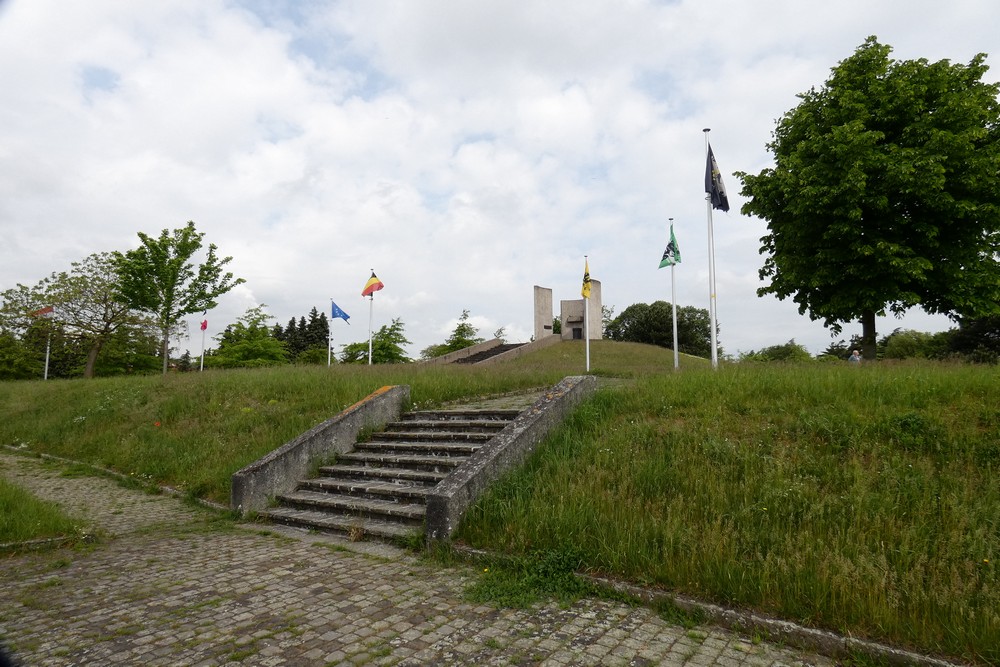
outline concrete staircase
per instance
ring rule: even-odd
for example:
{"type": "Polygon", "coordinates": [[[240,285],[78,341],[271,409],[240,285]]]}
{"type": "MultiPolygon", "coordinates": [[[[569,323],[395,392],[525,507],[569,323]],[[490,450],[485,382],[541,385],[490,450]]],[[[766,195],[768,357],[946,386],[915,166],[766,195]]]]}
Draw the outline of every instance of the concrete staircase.
{"type": "Polygon", "coordinates": [[[276,497],[277,505],[260,511],[259,516],[275,522],[318,530],[345,533],[353,540],[369,538],[388,540],[407,540],[423,536],[427,493],[510,422],[521,412],[516,409],[463,409],[458,410],[424,411],[405,413],[399,421],[388,424],[384,431],[373,433],[370,440],[356,443],[352,451],[337,455],[335,463],[319,467],[319,477],[301,480],[294,491],[276,497]]]}

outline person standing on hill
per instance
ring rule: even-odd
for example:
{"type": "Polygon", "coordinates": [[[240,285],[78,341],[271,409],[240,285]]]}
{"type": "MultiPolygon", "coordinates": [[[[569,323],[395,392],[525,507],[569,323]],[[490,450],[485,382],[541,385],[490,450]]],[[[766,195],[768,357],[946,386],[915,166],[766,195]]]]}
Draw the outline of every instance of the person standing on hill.
{"type": "Polygon", "coordinates": [[[849,363],[856,364],[860,365],[861,361],[861,357],[858,349],[854,349],[848,359],[849,363]]]}

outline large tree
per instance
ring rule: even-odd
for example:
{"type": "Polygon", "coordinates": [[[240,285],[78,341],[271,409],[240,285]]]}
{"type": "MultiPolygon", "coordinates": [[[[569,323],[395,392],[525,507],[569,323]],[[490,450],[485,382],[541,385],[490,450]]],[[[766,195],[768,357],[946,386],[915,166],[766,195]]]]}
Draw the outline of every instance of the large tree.
{"type": "Polygon", "coordinates": [[[798,95],[802,102],[779,120],[769,147],[776,165],[755,175],[739,173],[746,198],[742,213],[766,219],[769,233],[761,239],[761,254],[767,255],[759,277],[771,283],[757,293],[793,298],[800,310],[839,333],[843,323],[861,320],[864,357],[875,358],[875,317],[889,311],[898,316],[914,306],[955,318],[996,313],[1000,308],[1000,177],[1000,109],[997,84],[984,83],[985,55],[978,55],[967,65],[920,60],[891,60],[891,48],[870,37],[848,58],[837,65],[823,87],[798,95]]]}
{"type": "Polygon", "coordinates": [[[478,330],[469,322],[470,312],[465,309],[459,319],[455,328],[445,343],[428,346],[421,353],[421,358],[428,359],[438,357],[482,343],[485,339],[478,336],[478,330]]]}
{"type": "MultiPolygon", "coordinates": [[[[399,318],[394,318],[389,326],[383,325],[372,337],[372,360],[373,364],[398,363],[408,363],[412,360],[407,357],[403,346],[411,343],[404,335],[404,325],[399,318]]],[[[341,361],[345,363],[368,363],[368,341],[344,344],[341,361]]]]}
{"type": "Polygon", "coordinates": [[[161,336],[163,360],[162,371],[166,374],[169,361],[169,338],[172,331],[184,316],[213,308],[218,304],[214,299],[246,281],[222,270],[232,257],[217,258],[215,244],[209,244],[206,259],[196,269],[191,259],[202,247],[204,234],[197,232],[193,222],[188,222],[185,227],[171,231],[163,229],[158,239],[139,232],[141,247],[124,253],[115,253],[120,293],[123,300],[136,309],[150,313],[154,318],[161,336]]]}
{"type": "Polygon", "coordinates": [[[210,359],[210,365],[229,368],[236,367],[258,367],[285,363],[288,359],[288,353],[284,342],[274,337],[267,321],[274,319],[266,311],[266,305],[262,304],[251,308],[234,324],[228,325],[222,333],[216,337],[219,343],[218,349],[210,359]]]}
{"type": "MultiPolygon", "coordinates": [[[[651,304],[639,303],[633,304],[628,307],[605,327],[605,336],[611,340],[644,343],[669,348],[673,347],[673,314],[671,304],[664,301],[656,301],[651,304]]],[[[691,306],[677,308],[678,334],[678,351],[697,356],[708,356],[711,352],[711,325],[708,311],[691,306]]]]}
{"type": "Polygon", "coordinates": [[[76,341],[79,346],[87,351],[82,375],[89,378],[94,376],[99,355],[106,344],[123,328],[141,330],[149,327],[149,321],[130,308],[118,294],[118,280],[114,255],[105,252],[93,254],[80,261],[72,263],[72,270],[53,273],[32,287],[20,285],[0,295],[4,305],[0,309],[0,321],[4,327],[14,332],[26,332],[33,322],[30,313],[44,306],[55,308],[54,319],[66,339],[76,341]]]}

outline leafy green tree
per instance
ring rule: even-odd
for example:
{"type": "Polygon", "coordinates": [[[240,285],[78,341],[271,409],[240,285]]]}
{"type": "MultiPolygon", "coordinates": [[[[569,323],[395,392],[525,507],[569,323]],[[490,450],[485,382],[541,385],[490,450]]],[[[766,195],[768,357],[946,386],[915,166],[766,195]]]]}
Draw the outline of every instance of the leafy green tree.
{"type": "MultiPolygon", "coordinates": [[[[969,318],[960,320],[958,328],[948,332],[948,347],[949,351],[973,362],[980,363],[996,363],[1000,358],[1000,317],[996,316],[977,318],[969,318]]],[[[942,335],[938,334],[934,342],[939,342],[942,335]]]]}
{"type": "Polygon", "coordinates": [[[772,346],[764,348],[757,352],[751,351],[740,355],[740,361],[773,362],[802,362],[815,360],[805,347],[796,343],[793,338],[785,344],[772,346]]]}
{"type": "MultiPolygon", "coordinates": [[[[402,346],[412,343],[404,336],[404,324],[396,317],[389,326],[384,325],[372,335],[372,362],[376,364],[397,363],[408,363],[413,360],[408,358],[402,346]]],[[[367,363],[368,359],[368,340],[344,345],[340,361],[346,363],[367,363]]]]}
{"type": "Polygon", "coordinates": [[[169,361],[169,340],[171,332],[185,315],[208,310],[218,305],[215,299],[245,281],[223,270],[232,257],[218,258],[216,244],[209,244],[206,259],[196,269],[191,259],[202,248],[204,234],[197,232],[193,222],[188,222],[185,227],[171,231],[164,229],[157,239],[140,232],[141,247],[124,253],[115,253],[120,298],[131,307],[150,314],[154,319],[161,336],[162,372],[166,374],[169,361]]]}
{"type": "Polygon", "coordinates": [[[32,287],[20,285],[3,293],[3,320],[14,329],[24,331],[30,323],[30,312],[44,306],[53,306],[63,335],[69,340],[76,340],[79,348],[87,351],[82,374],[87,378],[94,377],[99,355],[107,342],[123,327],[147,327],[152,324],[128,306],[118,295],[116,265],[112,253],[95,253],[78,262],[73,262],[71,271],[55,272],[32,287]]]}
{"type": "Polygon", "coordinates": [[[768,221],[768,234],[762,238],[761,253],[767,255],[759,277],[771,283],[757,293],[793,298],[800,310],[839,333],[842,323],[861,320],[864,357],[875,358],[875,317],[889,311],[898,315],[915,306],[955,318],[1000,314],[1000,179],[996,178],[1000,154],[1000,85],[981,81],[987,70],[984,53],[976,56],[966,65],[920,60],[890,60],[891,48],[870,37],[848,58],[837,65],[823,87],[798,95],[802,102],[779,120],[768,148],[774,153],[775,166],[753,175],[738,173],[747,200],[741,211],[768,221]]]}
{"type": "Polygon", "coordinates": [[[10,333],[0,332],[0,380],[11,380],[28,379],[40,377],[38,360],[34,356],[22,340],[10,333]]]}
{"type": "Polygon", "coordinates": [[[226,327],[224,331],[215,338],[220,343],[211,358],[205,358],[211,366],[230,368],[239,367],[255,367],[279,364],[287,362],[288,354],[284,343],[271,335],[271,330],[267,323],[272,317],[265,312],[266,305],[261,305],[249,308],[237,322],[226,327]]]}
{"type": "MultiPolygon", "coordinates": [[[[612,340],[644,343],[669,348],[673,347],[673,315],[671,305],[664,301],[656,301],[651,304],[638,303],[630,305],[608,324],[605,330],[605,336],[612,340]]],[[[678,334],[678,350],[687,354],[705,357],[711,354],[711,330],[709,311],[689,306],[677,308],[678,334]]]]}
{"type": "Polygon", "coordinates": [[[482,343],[484,339],[477,336],[478,330],[468,322],[470,312],[466,309],[462,313],[455,328],[444,344],[431,345],[421,351],[421,357],[425,359],[438,357],[482,343]]]}

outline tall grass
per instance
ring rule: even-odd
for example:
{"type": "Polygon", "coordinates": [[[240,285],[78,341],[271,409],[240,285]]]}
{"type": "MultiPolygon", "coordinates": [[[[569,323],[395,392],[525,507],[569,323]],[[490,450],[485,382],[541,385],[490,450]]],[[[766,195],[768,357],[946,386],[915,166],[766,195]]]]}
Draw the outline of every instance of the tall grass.
{"type": "Polygon", "coordinates": [[[25,490],[0,477],[0,544],[16,544],[38,539],[72,537],[80,537],[83,525],[71,517],[59,508],[56,504],[38,499],[25,490]]]}
{"type": "MultiPolygon", "coordinates": [[[[744,605],[808,624],[894,642],[981,663],[1000,664],[1000,378],[995,369],[931,364],[860,367],[821,364],[724,366],[714,373],[703,360],[683,359],[681,373],[673,373],[670,350],[600,341],[592,343],[592,373],[629,379],[601,390],[540,446],[528,464],[496,485],[467,515],[458,537],[475,546],[522,556],[571,553],[592,570],[732,604],[744,605]]],[[[583,343],[564,343],[510,363],[484,367],[366,366],[300,367],[95,380],[0,383],[0,442],[95,464],[226,503],[231,473],[386,384],[408,384],[417,407],[549,386],[564,376],[583,373],[583,343]]]]}
{"type": "Polygon", "coordinates": [[[387,366],[340,365],[332,367],[293,367],[180,374],[167,376],[125,377],[91,380],[0,383],[0,405],[4,406],[0,427],[0,443],[21,446],[28,450],[60,456],[106,468],[149,482],[176,487],[194,496],[227,503],[232,473],[387,384],[410,384],[412,401],[421,408],[467,397],[498,394],[552,385],[563,376],[563,370],[532,366],[500,373],[475,367],[387,366]]]}
{"type": "Polygon", "coordinates": [[[465,518],[459,536],[473,546],[519,554],[540,550],[582,550],[584,564],[591,569],[731,604],[746,605],[811,625],[879,638],[992,664],[1000,663],[1000,414],[1000,379],[995,370],[953,366],[883,366],[859,369],[813,365],[781,367],[727,367],[718,371],[642,377],[629,386],[601,391],[540,448],[528,464],[496,486],[465,518]]]}

